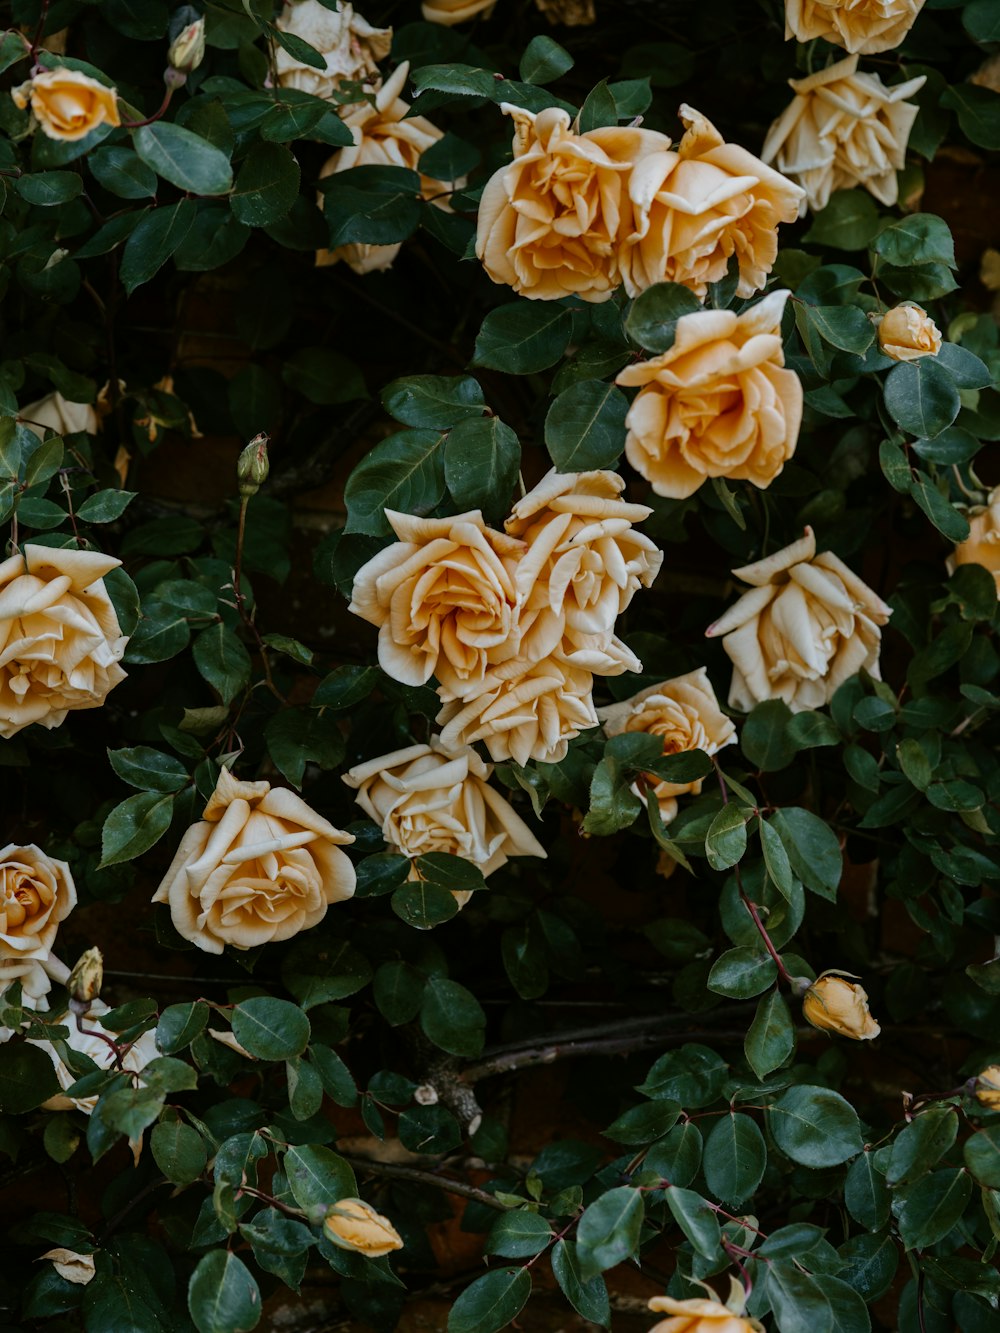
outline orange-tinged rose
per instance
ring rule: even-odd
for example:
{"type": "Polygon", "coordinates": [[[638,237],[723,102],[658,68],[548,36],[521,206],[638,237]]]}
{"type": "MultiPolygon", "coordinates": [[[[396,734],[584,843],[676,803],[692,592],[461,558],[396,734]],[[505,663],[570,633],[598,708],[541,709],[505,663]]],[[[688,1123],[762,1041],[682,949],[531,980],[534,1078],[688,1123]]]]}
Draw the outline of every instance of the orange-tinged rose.
{"type": "Polygon", "coordinates": [[[378,79],[378,62],[389,54],[392,41],[392,28],[376,28],[360,15],[347,0],[341,0],[336,10],[313,0],[293,0],[285,5],[275,24],[281,31],[306,41],[324,57],[325,67],[320,69],[304,64],[281,46],[275,48],[275,64],[278,86],[296,89],[326,99],[338,89],[344,80],[365,81],[378,79]]]}
{"type": "Polygon", "coordinates": [[[152,901],[169,904],[174,925],[181,935],[209,953],[221,954],[226,944],[245,950],[268,942],[285,940],[322,922],[329,904],[352,897],[356,884],[354,868],[341,847],[354,841],[354,837],[335,828],[289,789],[273,788],[265,781],[239,781],[224,767],[200,822],[188,829],[152,901]]]}
{"type": "Polygon", "coordinates": [[[22,110],[29,107],[46,137],[63,141],[78,141],[103,124],[120,126],[116,89],[108,87],[82,72],[61,67],[39,73],[11,92],[14,102],[22,110]]]}
{"type": "Polygon", "coordinates": [[[955,547],[947,562],[949,572],[953,573],[957,566],[967,564],[978,564],[987,569],[993,576],[1000,597],[1000,486],[989,493],[986,506],[970,509],[966,515],[970,529],[970,535],[955,547]]]}
{"type": "Polygon", "coordinates": [[[878,327],[878,339],[880,348],[885,355],[896,361],[911,361],[927,355],[936,355],[942,347],[942,337],[935,323],[922,308],[911,303],[903,303],[887,311],[880,321],[878,327]]]}
{"type": "Polygon", "coordinates": [[[777,225],[797,218],[803,193],[800,187],[738,145],[726,143],[712,124],[693,108],[682,104],[679,114],[687,130],[675,151],[654,151],[635,164],[628,187],[636,225],[620,255],[626,290],[633,297],[655,283],[668,281],[682,284],[703,298],[709,284],[725,277],[730,258],[735,255],[739,266],[738,295],[746,297],[764,286],[777,254],[777,225]]]}
{"type": "Polygon", "coordinates": [[[924,4],[924,0],[786,0],[785,37],[804,43],[820,38],[842,47],[852,54],[874,54],[895,48],[903,41],[924,4]]]}
{"type": "Polygon", "coordinates": [[[479,205],[476,252],[490,278],[531,299],[555,300],[573,294],[588,302],[606,301],[622,282],[621,259],[625,239],[634,229],[628,186],[629,174],[644,155],[669,148],[670,140],[655,132],[631,127],[609,127],[575,134],[568,112],[554,106],[535,113],[504,103],[501,109],[512,117],[515,127],[513,163],[500,168],[487,182],[479,205]]]}
{"type": "Polygon", "coordinates": [[[49,958],[60,922],[66,918],[76,905],[77,893],[69,864],[47,854],[34,844],[20,845],[11,843],[0,851],[0,960],[34,960],[43,962],[49,958]]]}
{"type": "Polygon", "coordinates": [[[802,414],[803,390],[796,372],[784,368],[780,323],[788,291],[774,291],[741,315],[729,310],[701,310],[680,317],[673,346],[662,354],[623,369],[616,383],[641,387],[627,414],[626,458],[658,494],[677,499],[692,495],[710,476],[750,481],[761,489],[768,486],[795,451],[802,414]]]}
{"type": "Polygon", "coordinates": [[[449,27],[465,22],[474,17],[481,14],[488,18],[494,7],[497,0],[425,0],[421,7],[423,20],[449,27]]]}
{"type": "Polygon", "coordinates": [[[761,1325],[715,1300],[697,1298],[681,1300],[663,1296],[650,1298],[649,1309],[655,1313],[664,1313],[672,1317],[657,1322],[648,1333],[761,1333],[761,1325]]]}
{"type": "Polygon", "coordinates": [[[975,1095],[980,1104],[992,1111],[1000,1111],[1000,1065],[992,1065],[984,1069],[977,1075],[975,1083],[975,1095]]]}
{"type": "Polygon", "coordinates": [[[813,1026],[821,1030],[834,1032],[855,1040],[870,1040],[879,1035],[881,1026],[870,1015],[867,994],[863,987],[836,973],[822,973],[805,992],[802,999],[803,1017],[813,1026]]]}
{"type": "Polygon", "coordinates": [[[389,1220],[379,1213],[369,1204],[358,1198],[345,1198],[330,1207],[323,1221],[323,1228],[326,1238],[340,1248],[353,1251],[369,1258],[381,1257],[403,1247],[403,1241],[389,1220]]]}

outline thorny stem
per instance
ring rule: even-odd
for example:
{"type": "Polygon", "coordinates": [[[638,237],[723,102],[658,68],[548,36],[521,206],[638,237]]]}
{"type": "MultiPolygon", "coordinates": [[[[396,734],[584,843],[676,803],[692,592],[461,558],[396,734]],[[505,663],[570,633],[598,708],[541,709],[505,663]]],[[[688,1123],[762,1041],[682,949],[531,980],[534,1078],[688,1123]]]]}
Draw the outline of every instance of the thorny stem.
{"type": "Polygon", "coordinates": [[[414,1183],[432,1185],[439,1189],[476,1201],[498,1211],[508,1211],[507,1207],[489,1193],[474,1186],[413,1167],[395,1163],[384,1163],[362,1157],[357,1157],[341,1154],[344,1160],[359,1171],[397,1179],[408,1180],[414,1183]]]}

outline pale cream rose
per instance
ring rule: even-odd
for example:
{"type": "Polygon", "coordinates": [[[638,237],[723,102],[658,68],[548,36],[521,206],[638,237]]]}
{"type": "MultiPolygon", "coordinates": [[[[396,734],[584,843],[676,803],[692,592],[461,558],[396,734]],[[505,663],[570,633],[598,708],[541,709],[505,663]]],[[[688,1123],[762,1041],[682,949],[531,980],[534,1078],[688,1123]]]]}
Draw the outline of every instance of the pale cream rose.
{"type": "Polygon", "coordinates": [[[521,542],[486,526],[478,510],[443,519],[427,519],[386,509],[386,517],[399,539],[372,558],[355,574],[350,611],[379,627],[378,663],[387,674],[402,683],[417,686],[437,675],[443,699],[461,698],[480,687],[489,662],[517,651],[517,594],[514,581],[516,562],[525,548],[521,542]]]}
{"type": "Polygon", "coordinates": [[[936,355],[942,347],[941,333],[934,322],[921,307],[910,303],[904,303],[887,311],[880,321],[877,332],[880,349],[887,356],[896,361],[911,361],[927,355],[936,355]]]}
{"type": "Polygon", "coordinates": [[[200,66],[204,58],[206,43],[205,29],[206,25],[204,17],[200,17],[182,28],[168,49],[168,63],[172,68],[184,73],[190,73],[200,66]]]}
{"type": "Polygon", "coordinates": [[[495,762],[512,759],[523,767],[530,759],[557,764],[566,756],[569,740],[598,724],[592,697],[592,675],[565,662],[549,658],[526,665],[518,660],[509,661],[489,671],[479,693],[467,700],[446,703],[435,719],[442,728],[440,742],[452,750],[482,740],[495,762]]]}
{"type": "MultiPolygon", "coordinates": [[[[505,798],[488,784],[493,770],[472,748],[447,749],[435,735],[427,745],[418,744],[359,764],[343,775],[343,781],[357,790],[356,801],[371,819],[381,826],[384,840],[410,859],[433,852],[459,856],[478,866],[485,878],[505,864],[510,856],[547,856],[535,836],[505,798]]],[[[472,893],[463,892],[455,895],[463,907],[472,893]]],[[[410,878],[418,878],[414,867],[410,878]]]]}
{"type": "Polygon", "coordinates": [[[1000,1065],[993,1065],[985,1068],[976,1076],[975,1085],[975,1095],[977,1100],[990,1111],[1000,1111],[1000,1065]]]}
{"type": "Polygon", "coordinates": [[[970,509],[966,515],[970,529],[969,537],[955,547],[947,562],[949,573],[953,573],[957,566],[971,563],[981,565],[992,574],[1000,597],[1000,486],[989,493],[986,507],[970,509]]]}
{"type": "Polygon", "coordinates": [[[854,55],[804,79],[788,81],[797,95],[769,130],[762,153],[765,162],[775,162],[779,170],[800,184],[806,193],[800,211],[824,209],[833,191],[861,186],[888,207],[896,204],[898,197],[897,172],[904,167],[907,143],[919,107],[904,100],[924,86],[925,75],[887,88],[875,74],[857,72],[858,57],[854,55]]]}
{"type": "Polygon", "coordinates": [[[337,9],[328,8],[317,0],[293,0],[285,5],[275,24],[281,31],[303,39],[325,58],[325,69],[319,70],[304,64],[279,45],[275,45],[275,64],[278,85],[327,99],[345,80],[363,82],[378,79],[378,63],[388,55],[392,44],[392,28],[376,28],[360,15],[347,0],[341,0],[337,9]]]}
{"type": "Polygon", "coordinates": [[[107,693],[127,675],[119,664],[127,645],[102,577],[122,563],[99,552],[25,545],[21,552],[0,563],[0,736],[8,739],[35,722],[49,729],[61,725],[69,711],[100,707],[107,693]]]}
{"type": "Polygon", "coordinates": [[[42,963],[49,958],[60,923],[77,905],[77,892],[69,865],[64,861],[51,857],[34,844],[20,845],[12,843],[0,850],[0,960],[36,960],[42,963]]]}
{"type": "Polygon", "coordinates": [[[215,791],[204,809],[203,821],[189,827],[152,901],[169,904],[173,923],[181,935],[209,953],[222,954],[225,944],[242,950],[290,938],[321,923],[331,903],[352,897],[355,889],[355,870],[341,847],[355,839],[332,826],[289,789],[273,788],[265,781],[240,781],[223,767],[215,791]]]}
{"type": "Polygon", "coordinates": [[[102,124],[117,127],[120,123],[116,89],[107,87],[84,73],[63,67],[44,70],[11,91],[11,96],[19,109],[30,109],[43,132],[49,138],[64,141],[78,141],[102,124]]]}
{"type": "Polygon", "coordinates": [[[665,1313],[672,1317],[659,1321],[647,1333],[763,1333],[760,1323],[714,1300],[697,1298],[681,1300],[665,1296],[650,1298],[649,1311],[656,1313],[665,1313]]]}
{"type": "Polygon", "coordinates": [[[514,120],[513,163],[500,168],[485,185],[479,205],[476,252],[490,278],[531,299],[554,300],[573,294],[588,302],[606,301],[622,282],[621,255],[626,237],[635,229],[628,184],[629,175],[646,155],[667,150],[671,141],[657,132],[631,127],[608,127],[574,134],[568,112],[554,106],[535,113],[504,103],[500,108],[514,120]]]}
{"type": "Polygon", "coordinates": [[[720,637],[734,667],[728,706],[747,711],[763,700],[782,698],[793,712],[823,707],[842,683],[862,668],[878,680],[881,627],[887,623],[892,610],[831,551],[817,556],[813,530],[807,526],[803,538],[759,562],[733,571],[734,576],[753,586],[706,633],[708,637],[720,637]]]}
{"type": "Polygon", "coordinates": [[[795,451],[802,414],[803,388],[795,371],[785,369],[780,322],[789,291],[774,291],[741,315],[729,310],[701,310],[680,317],[671,349],[621,370],[616,383],[641,387],[627,414],[626,458],[658,494],[673,498],[689,497],[710,477],[727,477],[767,488],[795,451]]]}
{"type": "Polygon", "coordinates": [[[100,419],[94,405],[67,400],[60,392],[56,391],[18,410],[18,420],[40,438],[44,438],[44,430],[48,429],[61,436],[81,432],[96,434],[100,428],[100,419]]]}
{"type": "Polygon", "coordinates": [[[855,1040],[869,1040],[879,1035],[881,1026],[870,1015],[867,994],[862,986],[846,979],[842,974],[822,973],[804,993],[802,999],[802,1013],[807,1022],[818,1029],[837,1033],[855,1040]]]}
{"type": "Polygon", "coordinates": [[[64,1247],[56,1247],[44,1253],[35,1261],[50,1260],[59,1276],[74,1284],[86,1285],[94,1278],[96,1271],[94,1254],[83,1254],[64,1247]]]}
{"type": "Polygon", "coordinates": [[[924,0],[785,0],[785,39],[793,38],[802,43],[821,38],[844,48],[852,54],[874,54],[895,48],[903,41],[924,4],[924,0]]]}
{"type": "MultiPolygon", "coordinates": [[[[736,726],[722,712],[705,668],[701,667],[684,675],[650,686],[624,701],[598,709],[597,714],[608,737],[628,733],[644,733],[662,738],[664,756],[700,749],[710,756],[736,741],[736,726]]],[[[684,783],[669,782],[645,773],[643,783],[634,782],[631,789],[642,800],[646,789],[650,787],[657,799],[662,821],[669,824],[678,814],[678,795],[701,793],[702,780],[684,783]]]]}
{"type": "MultiPolygon", "coordinates": [[[[351,105],[342,111],[342,119],[352,133],[354,145],[337,150],[324,164],[319,174],[322,179],[357,166],[393,166],[418,171],[420,156],[443,136],[443,132],[422,116],[407,116],[411,106],[400,95],[408,77],[409,65],[404,61],[375,94],[375,107],[366,101],[351,105]]],[[[342,260],[359,275],[389,268],[400,251],[401,243],[382,245],[352,243],[316,253],[317,266],[329,266],[342,260]]],[[[463,187],[465,178],[446,183],[421,173],[421,194],[437,207],[450,211],[449,194],[463,187]]]]}
{"type": "Polygon", "coordinates": [[[465,22],[474,17],[481,14],[486,18],[490,17],[497,0],[425,0],[421,7],[423,20],[449,27],[465,22]]]}
{"type": "MultiPolygon", "coordinates": [[[[114,1053],[103,1037],[78,1030],[76,1016],[68,1011],[46,1018],[51,1024],[65,1025],[69,1030],[69,1036],[58,1041],[28,1038],[29,1043],[44,1050],[52,1061],[61,1091],[42,1103],[42,1109],[59,1111],[75,1109],[89,1115],[97,1104],[98,1094],[80,1098],[69,1097],[65,1093],[78,1079],[67,1065],[59,1048],[64,1044],[88,1057],[104,1070],[114,1064],[114,1053]]],[[[154,1030],[148,1030],[130,1045],[123,1055],[122,1068],[127,1074],[138,1075],[146,1065],[159,1056],[154,1030]]],[[[82,1026],[116,1040],[115,1035],[101,1027],[100,1019],[111,1011],[109,1006],[101,1000],[95,1000],[81,1019],[82,1026]]]]}
{"type": "Polygon", "coordinates": [[[635,224],[622,249],[621,262],[627,292],[634,297],[653,284],[664,281],[680,283],[702,298],[709,284],[725,278],[730,258],[735,255],[739,266],[738,296],[747,297],[764,286],[777,255],[777,225],[797,218],[803,193],[799,187],[737,144],[726,143],[713,125],[692,107],[683,104],[678,111],[686,130],[675,151],[659,151],[644,158],[631,173],[629,188],[635,224]]]}
{"type": "MultiPolygon", "coordinates": [[[[17,982],[21,987],[20,1009],[43,1013],[48,1009],[48,997],[53,981],[63,985],[68,977],[68,968],[51,953],[43,960],[33,957],[0,957],[0,1012],[9,1000],[8,990],[17,982]]],[[[0,1043],[8,1041],[14,1034],[14,1029],[0,1025],[0,1043]]]]}
{"type": "Polygon", "coordinates": [[[650,515],[652,509],[620,499],[626,483],[619,475],[606,470],[562,474],[553,469],[514,506],[505,530],[527,546],[515,570],[521,630],[518,659],[532,662],[559,656],[573,669],[608,675],[641,668],[637,660],[614,636],[615,620],[629,605],[637,589],[652,585],[664,558],[654,542],[633,527],[650,515]]]}
{"type": "Polygon", "coordinates": [[[323,1230],[327,1239],[340,1248],[353,1251],[372,1259],[381,1257],[403,1247],[403,1241],[391,1222],[360,1198],[344,1198],[329,1208],[323,1221],[323,1230]]]}

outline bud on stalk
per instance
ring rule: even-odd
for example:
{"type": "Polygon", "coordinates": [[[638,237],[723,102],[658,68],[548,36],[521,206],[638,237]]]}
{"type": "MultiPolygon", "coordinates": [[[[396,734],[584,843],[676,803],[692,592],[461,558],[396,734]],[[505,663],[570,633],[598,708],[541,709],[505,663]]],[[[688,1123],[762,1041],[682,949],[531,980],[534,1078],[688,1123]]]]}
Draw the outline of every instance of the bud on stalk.
{"type": "Polygon", "coordinates": [[[103,959],[100,949],[93,947],[82,954],[73,968],[66,983],[70,999],[70,1007],[76,1012],[86,1013],[93,1001],[99,996],[103,982],[103,959]]]}
{"type": "Polygon", "coordinates": [[[168,51],[168,63],[171,68],[188,75],[201,64],[205,51],[205,19],[189,6],[185,6],[183,11],[178,11],[172,29],[176,31],[168,51]],[[177,26],[177,17],[181,19],[181,26],[177,26]]]}
{"type": "Polygon", "coordinates": [[[269,472],[269,461],[267,451],[269,436],[265,433],[259,433],[241,452],[237,464],[238,491],[241,497],[248,498],[256,494],[260,487],[267,479],[269,472]]]}

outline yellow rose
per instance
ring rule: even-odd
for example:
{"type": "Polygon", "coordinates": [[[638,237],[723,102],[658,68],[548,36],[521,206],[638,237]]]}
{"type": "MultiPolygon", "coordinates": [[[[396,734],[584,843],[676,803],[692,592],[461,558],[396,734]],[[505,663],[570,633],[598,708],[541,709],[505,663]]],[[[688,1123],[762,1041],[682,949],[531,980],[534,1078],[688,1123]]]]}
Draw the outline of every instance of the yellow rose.
{"type": "MultiPolygon", "coordinates": [[[[74,1051],[86,1055],[103,1069],[110,1067],[115,1059],[112,1050],[101,1037],[78,1031],[75,1014],[65,1012],[46,1017],[48,1022],[68,1026],[69,1036],[57,1042],[29,1038],[29,1043],[42,1048],[52,1061],[61,1091],[42,1103],[42,1109],[58,1111],[75,1109],[89,1115],[97,1104],[98,1094],[87,1097],[77,1098],[64,1095],[78,1078],[65,1063],[60,1049],[64,1044],[74,1051]]],[[[124,1053],[121,1066],[127,1074],[137,1074],[160,1054],[156,1046],[154,1030],[142,1034],[124,1053]]],[[[114,1039],[114,1035],[101,1026],[100,1019],[110,1012],[109,1005],[95,999],[81,1019],[83,1027],[96,1030],[114,1039]]]]}
{"type": "Polygon", "coordinates": [[[924,0],[786,0],[785,37],[804,43],[820,37],[843,48],[853,54],[874,54],[894,48],[902,42],[923,6],[924,0]]]}
{"type": "Polygon", "coordinates": [[[992,1065],[981,1071],[976,1078],[975,1095],[980,1104],[992,1111],[1000,1111],[1000,1065],[992,1065]]]}
{"type": "Polygon", "coordinates": [[[11,92],[14,102],[22,110],[29,107],[45,135],[55,140],[74,141],[82,139],[102,124],[120,126],[116,89],[108,87],[87,75],[64,67],[40,72],[11,92]]]}
{"type": "Polygon", "coordinates": [[[805,992],[802,999],[802,1013],[807,1022],[818,1029],[837,1033],[855,1040],[869,1040],[879,1035],[881,1026],[870,1016],[867,994],[863,987],[836,973],[823,973],[805,992]]]}
{"type": "MultiPolygon", "coordinates": [[[[510,803],[487,782],[493,770],[470,747],[448,750],[436,736],[426,745],[419,744],[361,763],[342,776],[345,783],[357,790],[357,802],[369,817],[381,826],[384,840],[411,859],[434,851],[459,856],[477,865],[486,877],[505,864],[509,856],[546,856],[545,851],[510,803]]],[[[463,907],[471,893],[455,894],[463,907]]]]}
{"type": "Polygon", "coordinates": [[[717,1301],[699,1298],[680,1300],[665,1296],[650,1298],[649,1309],[655,1313],[665,1313],[673,1317],[657,1322],[648,1333],[761,1333],[761,1325],[717,1301]]]}
{"type": "Polygon", "coordinates": [[[327,99],[346,80],[364,82],[378,79],[378,62],[389,54],[392,41],[392,28],[376,28],[354,10],[352,5],[343,0],[336,9],[328,8],[317,0],[294,0],[286,3],[275,25],[281,30],[307,42],[325,58],[325,69],[319,70],[304,64],[279,45],[274,49],[278,86],[296,89],[327,99]]]}
{"type": "MultiPolygon", "coordinates": [[[[699,749],[711,755],[737,739],[734,723],[722,713],[704,667],[684,675],[650,686],[629,699],[598,709],[598,715],[608,736],[630,733],[645,733],[661,737],[665,756],[699,749]]],[[[656,796],[663,822],[668,823],[677,816],[679,795],[701,793],[702,780],[685,783],[667,782],[647,773],[644,780],[656,796]]],[[[644,796],[643,786],[636,782],[631,788],[641,800],[644,796]]]]}
{"type": "Polygon", "coordinates": [[[620,261],[625,239],[634,229],[628,190],[628,174],[645,155],[669,148],[669,139],[656,132],[626,127],[606,127],[579,134],[572,132],[569,113],[554,106],[535,113],[504,103],[501,108],[515,120],[514,162],[499,169],[487,182],[479,204],[476,252],[490,278],[531,299],[555,300],[573,294],[588,302],[603,302],[622,282],[620,261]]]}
{"type": "Polygon", "coordinates": [[[875,74],[857,72],[858,57],[853,55],[804,79],[788,81],[797,95],[768,131],[762,154],[764,162],[776,162],[778,169],[799,183],[805,191],[803,206],[818,211],[825,207],[833,190],[863,187],[885,205],[894,206],[898,197],[897,173],[904,166],[908,138],[918,111],[917,105],[904,100],[924,86],[925,75],[887,88],[875,74]]]}
{"type": "MultiPolygon", "coordinates": [[[[423,116],[407,116],[411,105],[399,96],[408,76],[409,65],[404,61],[376,94],[374,108],[366,101],[349,106],[342,113],[342,119],[353,135],[353,146],[340,149],[327,160],[320,172],[320,177],[325,178],[357,166],[393,166],[418,171],[420,158],[424,151],[443,137],[442,132],[423,116]]],[[[353,243],[317,252],[316,263],[320,266],[329,266],[342,260],[358,274],[388,269],[400,251],[401,243],[382,245],[353,243]]],[[[433,201],[437,207],[449,209],[447,195],[464,185],[464,178],[451,182],[444,182],[421,174],[421,190],[424,198],[433,201]]]]}
{"type": "Polygon", "coordinates": [[[766,488],[795,451],[802,414],[803,389],[796,373],[784,368],[780,321],[788,292],[776,290],[740,316],[729,310],[701,310],[680,317],[673,346],[662,354],[624,368],[616,382],[628,386],[642,385],[627,414],[626,458],[659,495],[681,499],[694,493],[709,477],[726,477],[766,488]]]}
{"type": "Polygon", "coordinates": [[[728,705],[746,711],[765,699],[782,698],[794,712],[823,706],[843,682],[863,667],[875,678],[879,678],[880,627],[887,623],[892,610],[831,551],[817,556],[812,528],[807,527],[803,538],[759,562],[733,571],[734,576],[753,586],[706,633],[708,637],[723,637],[723,646],[734,666],[728,705]]]}
{"type": "Polygon", "coordinates": [[[797,218],[803,190],[740,146],[726,143],[712,124],[690,106],[682,105],[678,113],[687,130],[675,151],[658,151],[643,158],[631,173],[629,190],[636,223],[620,256],[626,289],[633,297],[658,281],[681,283],[703,298],[708,284],[724,278],[731,255],[736,255],[739,266],[738,294],[746,298],[764,286],[777,254],[777,225],[797,218]]]}
{"type": "Polygon", "coordinates": [[[495,761],[512,759],[523,767],[530,759],[556,764],[566,756],[569,740],[599,723],[593,706],[591,673],[548,657],[527,665],[516,658],[489,670],[478,693],[466,700],[446,703],[435,719],[442,727],[440,743],[452,750],[482,740],[495,761]]]}
{"type": "Polygon", "coordinates": [[[497,0],[425,0],[421,7],[423,20],[450,27],[464,22],[480,14],[489,17],[497,0]]]}
{"type": "Polygon", "coordinates": [[[1000,597],[1000,486],[989,493],[986,507],[970,509],[966,515],[970,528],[970,536],[957,545],[946,563],[951,574],[958,565],[974,563],[983,566],[993,575],[1000,597]]]}
{"type": "Polygon", "coordinates": [[[289,938],[322,922],[331,903],[352,897],[355,889],[355,869],[341,848],[355,839],[332,826],[289,789],[273,788],[265,781],[240,781],[223,767],[215,790],[204,810],[203,820],[187,830],[172,862],[152,901],[169,904],[173,923],[181,935],[209,953],[221,954],[226,944],[242,950],[289,938]]]}
{"type": "Polygon", "coordinates": [[[50,1260],[59,1276],[73,1284],[86,1285],[92,1280],[96,1273],[96,1264],[93,1254],[83,1254],[64,1247],[56,1247],[39,1256],[39,1260],[50,1260]]]}
{"type": "Polygon", "coordinates": [[[0,960],[48,960],[60,924],[76,906],[77,892],[68,863],[49,856],[34,844],[25,845],[9,844],[0,851],[0,960]]]}
{"type": "Polygon", "coordinates": [[[100,428],[100,418],[93,405],[68,401],[60,392],[56,391],[18,410],[18,420],[40,438],[44,438],[44,430],[48,429],[60,435],[82,432],[96,434],[100,428]]]}
{"type": "Polygon", "coordinates": [[[389,1220],[380,1214],[366,1202],[358,1198],[344,1198],[329,1208],[323,1222],[323,1228],[326,1238],[340,1248],[357,1252],[369,1258],[379,1258],[403,1247],[403,1241],[389,1220]]]}
{"type": "Polygon", "coordinates": [[[486,673],[487,663],[512,654],[517,648],[515,565],[524,544],[486,526],[479,510],[443,519],[426,519],[386,509],[386,516],[399,539],[362,566],[355,576],[349,610],[379,627],[378,661],[387,674],[405,684],[420,686],[436,674],[443,699],[461,698],[478,688],[486,673]]]}
{"type": "Polygon", "coordinates": [[[927,355],[935,355],[940,351],[942,344],[941,334],[934,322],[921,307],[910,303],[903,303],[887,311],[878,324],[878,339],[880,348],[885,355],[896,361],[911,361],[927,355]]]}
{"type": "MultiPolygon", "coordinates": [[[[68,977],[68,968],[51,953],[44,960],[18,955],[11,957],[0,956],[0,1013],[8,1001],[7,992],[16,982],[21,986],[20,1009],[43,1012],[48,1009],[48,997],[53,980],[64,985],[68,977]]],[[[7,1041],[16,1033],[11,1028],[0,1026],[0,1044],[7,1041]]]]}
{"type": "Polygon", "coordinates": [[[26,545],[21,552],[0,563],[0,736],[8,739],[36,721],[49,730],[63,723],[69,711],[99,707],[109,691],[126,677],[119,663],[129,639],[122,632],[102,577],[122,562],[98,552],[26,545]]]}

